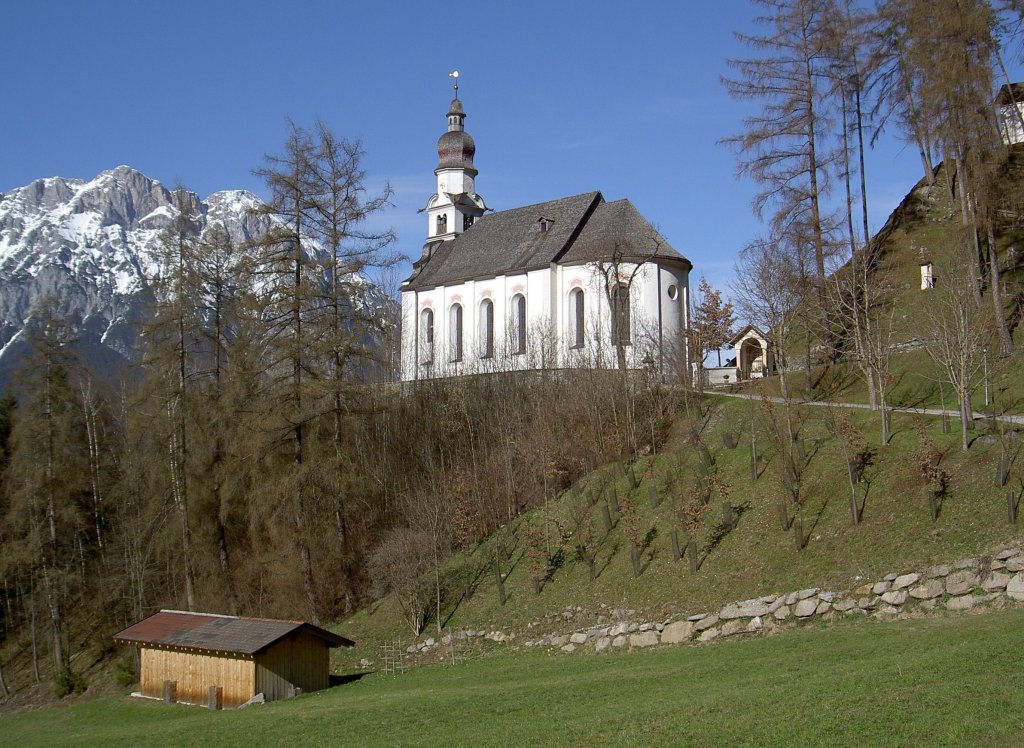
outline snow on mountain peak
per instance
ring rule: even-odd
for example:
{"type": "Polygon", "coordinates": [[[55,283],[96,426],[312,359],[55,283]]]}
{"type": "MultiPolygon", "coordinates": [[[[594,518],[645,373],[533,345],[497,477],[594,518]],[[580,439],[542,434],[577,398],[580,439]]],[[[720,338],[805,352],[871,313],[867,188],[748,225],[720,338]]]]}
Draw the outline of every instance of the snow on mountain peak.
{"type": "MultiPolygon", "coordinates": [[[[87,180],[54,177],[42,179],[0,195],[0,387],[11,372],[12,360],[24,354],[24,328],[35,307],[47,296],[57,300],[57,313],[68,317],[78,334],[78,349],[100,369],[109,368],[112,361],[135,358],[139,323],[147,316],[151,285],[161,274],[161,243],[166,230],[178,216],[175,197],[165,186],[128,166],[122,165],[87,180]]],[[[251,246],[269,230],[274,218],[257,211],[262,201],[247,190],[226,190],[213,193],[204,200],[187,193],[188,209],[201,236],[214,225],[224,228],[234,246],[251,246]]],[[[377,309],[387,301],[359,276],[348,280],[360,289],[353,303],[377,309]]]]}
{"type": "MultiPolygon", "coordinates": [[[[8,345],[20,332],[33,309],[44,296],[57,297],[61,312],[74,318],[83,335],[98,346],[112,347],[123,356],[128,356],[134,334],[112,334],[112,329],[126,320],[141,318],[144,292],[159,272],[159,247],[162,234],[178,214],[172,195],[160,182],[122,164],[87,180],[52,177],[38,180],[0,195],[0,352],[8,353],[8,345]]],[[[260,199],[246,191],[218,191],[204,202],[193,196],[196,220],[202,232],[214,221],[224,226],[234,242],[248,241],[261,232],[261,224],[250,213],[260,199]]]]}

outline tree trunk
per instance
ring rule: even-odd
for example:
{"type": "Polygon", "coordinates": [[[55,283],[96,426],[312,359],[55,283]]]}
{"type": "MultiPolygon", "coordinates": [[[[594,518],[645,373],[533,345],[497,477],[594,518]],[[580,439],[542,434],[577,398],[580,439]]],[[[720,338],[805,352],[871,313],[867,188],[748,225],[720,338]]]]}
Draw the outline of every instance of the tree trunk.
{"type": "Polygon", "coordinates": [[[228,603],[230,612],[234,615],[238,615],[239,611],[238,600],[231,568],[227,542],[226,537],[226,529],[222,521],[218,521],[216,529],[218,550],[218,556],[220,568],[228,595],[228,603]]]}
{"type": "Polygon", "coordinates": [[[40,681],[39,658],[36,619],[36,606],[35,583],[33,578],[30,582],[30,631],[33,673],[35,683],[39,685],[40,681]]]}
{"type": "Polygon", "coordinates": [[[868,201],[866,183],[865,151],[864,147],[861,93],[861,82],[859,78],[855,90],[856,125],[858,140],[858,149],[862,220],[863,239],[865,252],[870,247],[870,235],[868,213],[868,201]]]}
{"type": "Polygon", "coordinates": [[[1014,351],[1014,345],[1007,321],[1002,294],[995,236],[991,221],[988,221],[988,248],[989,268],[994,316],[999,337],[1002,356],[1010,356],[1014,351]]]}
{"type": "Polygon", "coordinates": [[[878,389],[881,412],[881,442],[883,446],[888,444],[890,436],[890,422],[891,414],[887,402],[887,388],[881,374],[879,373],[878,389]]]}
{"type": "MultiPolygon", "coordinates": [[[[777,364],[780,378],[780,391],[783,398],[788,402],[791,396],[789,385],[788,377],[786,372],[785,363],[780,356],[777,364]]],[[[775,347],[777,352],[781,350],[779,347],[775,347]]]]}
{"type": "Polygon", "coordinates": [[[66,665],[66,656],[63,639],[63,625],[62,614],[58,592],[55,588],[57,582],[53,579],[44,564],[43,573],[44,591],[51,623],[52,651],[55,667],[55,673],[60,673],[66,665]]]}
{"type": "Polygon", "coordinates": [[[926,184],[929,186],[933,185],[935,180],[934,168],[929,155],[919,139],[918,138],[917,142],[926,184]]]}
{"type": "Polygon", "coordinates": [[[811,208],[811,230],[813,234],[815,257],[816,285],[821,325],[822,340],[828,353],[829,360],[834,360],[835,352],[830,329],[828,309],[825,293],[826,274],[824,259],[824,239],[822,227],[819,200],[818,172],[816,132],[815,89],[810,56],[805,55],[804,61],[805,77],[804,84],[806,92],[805,104],[807,108],[807,155],[809,178],[809,196],[811,208]]]}
{"type": "MultiPolygon", "coordinates": [[[[436,616],[436,628],[439,638],[442,632],[442,595],[440,571],[441,561],[435,553],[434,558],[434,578],[435,594],[436,616]]],[[[435,550],[436,552],[437,543],[435,539],[435,550]]]]}
{"type": "Polygon", "coordinates": [[[83,385],[82,389],[84,424],[85,422],[89,458],[90,474],[92,492],[93,518],[97,544],[97,548],[102,551],[104,547],[101,516],[100,469],[99,443],[98,438],[95,406],[92,400],[92,394],[89,387],[83,385]]]}
{"type": "Polygon", "coordinates": [[[963,452],[969,449],[969,432],[973,419],[969,391],[963,388],[960,393],[960,409],[961,431],[961,445],[963,452]]]}
{"type": "Polygon", "coordinates": [[[804,367],[806,399],[814,399],[813,394],[813,382],[811,372],[811,353],[812,335],[809,329],[805,332],[805,363],[804,367]]]}
{"type": "Polygon", "coordinates": [[[860,516],[856,489],[857,479],[855,472],[854,466],[849,456],[846,457],[848,474],[848,478],[850,489],[850,501],[851,517],[854,525],[858,525],[860,521],[860,516]]]}
{"type": "Polygon", "coordinates": [[[956,163],[956,180],[959,197],[966,252],[969,260],[969,283],[976,305],[980,308],[983,303],[982,293],[980,280],[981,272],[979,261],[979,250],[976,218],[971,208],[969,190],[964,174],[965,170],[961,159],[957,158],[956,163]]]}
{"type": "Polygon", "coordinates": [[[873,410],[878,410],[878,396],[875,381],[874,373],[869,366],[868,369],[868,375],[866,379],[868,390],[869,409],[873,410]]]}
{"type": "Polygon", "coordinates": [[[501,606],[504,606],[507,598],[499,559],[497,553],[495,553],[494,565],[495,579],[499,597],[499,602],[501,606]]]}
{"type": "Polygon", "coordinates": [[[176,410],[181,407],[180,403],[175,404],[172,398],[167,404],[170,433],[168,437],[168,453],[172,494],[179,519],[183,559],[187,610],[192,611],[196,610],[195,581],[191,550],[191,534],[185,474],[183,446],[179,441],[180,436],[176,410]]]}
{"type": "Polygon", "coordinates": [[[293,523],[295,534],[295,541],[299,556],[300,566],[300,574],[302,581],[304,597],[311,621],[316,625],[320,625],[310,550],[305,536],[304,521],[305,506],[303,485],[301,485],[302,475],[296,475],[297,484],[294,491],[294,506],[293,523]]]}

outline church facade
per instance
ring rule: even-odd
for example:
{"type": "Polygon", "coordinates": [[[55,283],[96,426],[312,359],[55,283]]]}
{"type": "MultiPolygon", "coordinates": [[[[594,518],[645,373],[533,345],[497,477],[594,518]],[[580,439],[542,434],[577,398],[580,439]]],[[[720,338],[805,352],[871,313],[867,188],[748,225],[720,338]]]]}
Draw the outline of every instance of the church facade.
{"type": "Polygon", "coordinates": [[[428,224],[427,240],[410,276],[401,285],[402,326],[401,363],[403,381],[498,371],[578,367],[647,369],[666,375],[686,366],[684,335],[688,323],[690,262],[671,247],[628,200],[607,201],[598,191],[492,213],[476,191],[475,144],[465,129],[465,113],[457,91],[448,111],[448,128],[438,141],[437,190],[424,207],[428,224]]]}

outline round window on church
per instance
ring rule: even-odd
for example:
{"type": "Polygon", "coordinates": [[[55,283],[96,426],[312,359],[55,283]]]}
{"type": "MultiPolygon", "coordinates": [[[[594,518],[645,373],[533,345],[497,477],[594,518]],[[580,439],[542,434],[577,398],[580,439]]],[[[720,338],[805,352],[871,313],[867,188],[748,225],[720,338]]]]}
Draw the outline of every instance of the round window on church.
{"type": "Polygon", "coordinates": [[[669,285],[667,290],[668,296],[671,300],[675,301],[678,297],[679,293],[676,285],[669,285]]]}

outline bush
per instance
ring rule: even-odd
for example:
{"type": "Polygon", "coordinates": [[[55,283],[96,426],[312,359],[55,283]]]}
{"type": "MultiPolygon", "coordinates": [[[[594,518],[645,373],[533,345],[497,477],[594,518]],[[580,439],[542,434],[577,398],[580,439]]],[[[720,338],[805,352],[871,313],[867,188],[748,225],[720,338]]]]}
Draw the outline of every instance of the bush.
{"type": "Polygon", "coordinates": [[[135,666],[133,659],[123,659],[116,663],[114,671],[115,680],[120,687],[127,688],[132,686],[139,681],[135,666]]]}
{"type": "Polygon", "coordinates": [[[432,568],[433,549],[429,534],[408,528],[400,527],[391,529],[369,557],[367,566],[377,595],[381,597],[390,592],[394,594],[406,620],[416,637],[422,632],[429,617],[432,597],[434,591],[427,574],[432,568]]]}
{"type": "Polygon", "coordinates": [[[74,673],[68,665],[64,665],[56,675],[54,685],[55,695],[59,698],[76,693],[81,693],[85,691],[85,683],[81,676],[74,673]]]}

